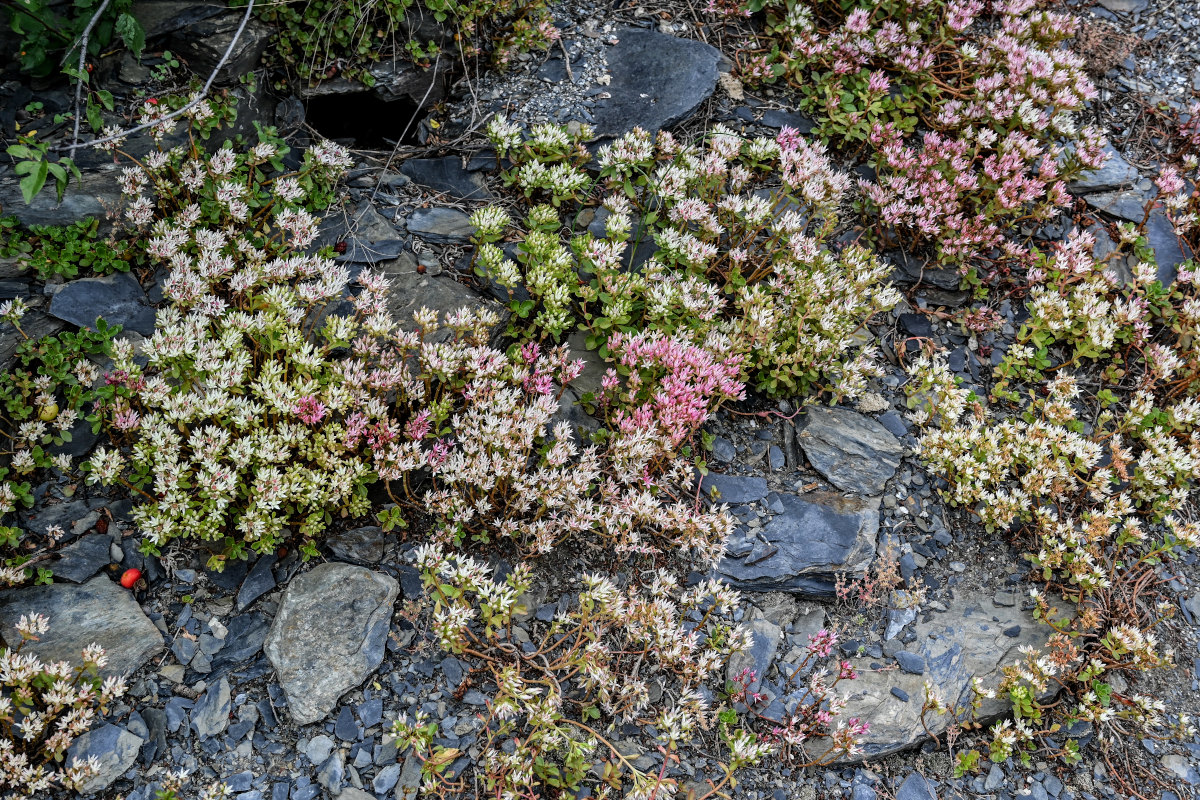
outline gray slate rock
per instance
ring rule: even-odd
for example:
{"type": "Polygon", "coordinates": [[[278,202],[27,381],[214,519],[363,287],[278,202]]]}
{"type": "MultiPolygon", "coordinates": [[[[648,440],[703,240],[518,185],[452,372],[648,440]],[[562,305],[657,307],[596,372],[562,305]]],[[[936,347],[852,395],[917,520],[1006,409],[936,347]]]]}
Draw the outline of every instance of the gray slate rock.
{"type": "Polygon", "coordinates": [[[421,762],[410,748],[406,757],[394,794],[396,800],[417,800],[422,780],[421,776],[422,766],[421,762]]]}
{"type": "MultiPolygon", "coordinates": [[[[971,700],[970,680],[977,677],[986,687],[998,682],[1001,668],[1018,659],[1020,646],[1043,647],[1049,628],[1034,621],[1030,613],[1015,607],[994,606],[990,598],[971,596],[963,589],[955,600],[947,601],[948,610],[912,624],[914,656],[923,661],[923,676],[895,670],[869,670],[870,660],[855,660],[860,677],[848,685],[849,697],[844,716],[870,720],[871,726],[864,742],[864,754],[844,763],[860,763],[863,757],[875,759],[916,746],[928,738],[920,719],[926,681],[938,689],[948,706],[962,706],[971,700]],[[899,688],[913,699],[908,703],[898,702],[890,690],[899,688]],[[1006,637],[1003,630],[1019,624],[1022,632],[1015,638],[1006,637]]],[[[984,699],[979,720],[985,724],[1010,710],[1005,699],[984,699]]],[[[931,733],[938,735],[947,728],[947,717],[929,714],[925,721],[931,733]]]]}
{"type": "Polygon", "coordinates": [[[595,134],[600,138],[617,137],[639,126],[652,133],[686,119],[715,91],[718,75],[719,51],[709,45],[694,40],[684,39],[645,29],[627,29],[618,32],[619,43],[608,50],[607,58],[611,80],[608,90],[609,98],[597,101],[593,114],[595,134]]]}
{"type": "Polygon", "coordinates": [[[1124,220],[1140,223],[1145,213],[1145,205],[1149,201],[1146,193],[1136,189],[1087,194],[1085,200],[1089,206],[1124,220]]]}
{"type": "Polygon", "coordinates": [[[366,526],[339,533],[326,539],[326,543],[332,555],[338,560],[365,566],[373,566],[382,562],[395,552],[395,537],[385,533],[379,526],[366,526]]]}
{"type": "MultiPolygon", "coordinates": [[[[53,190],[39,192],[30,204],[25,205],[17,178],[7,166],[0,170],[0,204],[5,214],[13,216],[26,225],[67,225],[78,220],[96,218],[104,220],[109,209],[121,207],[121,197],[118,167],[111,163],[98,168],[82,170],[80,180],[72,178],[60,204],[53,190]]],[[[32,336],[24,320],[21,326],[32,336]]]]}
{"type": "Polygon", "coordinates": [[[1165,286],[1169,286],[1175,281],[1178,266],[1193,256],[1190,249],[1180,242],[1169,220],[1161,209],[1154,209],[1147,221],[1146,234],[1149,245],[1154,249],[1159,281],[1165,286]]]}
{"type": "Polygon", "coordinates": [[[882,493],[885,483],[895,474],[904,451],[896,437],[878,421],[850,409],[813,406],[808,408],[798,427],[797,440],[812,466],[836,487],[845,491],[871,496],[882,493]]]}
{"type": "Polygon", "coordinates": [[[925,777],[918,773],[911,773],[896,792],[896,800],[938,800],[937,794],[930,782],[925,777]]]}
{"type": "Polygon", "coordinates": [[[768,488],[765,478],[753,476],[726,475],[714,472],[710,472],[699,481],[702,495],[719,503],[738,505],[754,502],[766,497],[768,488]]]}
{"type": "Polygon", "coordinates": [[[731,681],[745,669],[754,670],[755,678],[748,686],[753,690],[757,690],[767,673],[779,650],[782,638],[782,629],[768,619],[758,618],[749,623],[753,638],[753,643],[749,650],[734,653],[729,659],[727,666],[727,679],[731,681]]]}
{"type": "Polygon", "coordinates": [[[309,724],[325,717],[345,692],[360,683],[382,663],[393,606],[399,591],[398,581],[387,575],[344,563],[325,563],[293,579],[289,584],[264,646],[267,658],[275,668],[281,686],[286,694],[292,719],[298,724],[309,724]]]}
{"type": "Polygon", "coordinates": [[[190,725],[199,740],[202,741],[222,733],[228,727],[231,704],[230,686],[227,679],[223,678],[218,682],[209,686],[198,699],[190,715],[190,725]]]}
{"type": "Polygon", "coordinates": [[[389,238],[377,240],[355,237],[349,237],[344,240],[346,247],[346,252],[334,259],[340,263],[361,264],[373,264],[394,259],[407,249],[404,239],[389,238]]]}
{"type": "Polygon", "coordinates": [[[407,221],[408,232],[433,243],[446,244],[466,243],[475,230],[467,214],[459,210],[445,207],[436,206],[429,208],[421,208],[414,211],[407,221]]]}
{"type": "Polygon", "coordinates": [[[483,176],[476,172],[471,172],[463,168],[461,158],[453,155],[440,158],[415,158],[405,161],[400,168],[400,172],[412,179],[413,183],[457,199],[486,200],[492,197],[486,186],[483,176]]]}
{"type": "Polygon", "coordinates": [[[79,279],[65,284],[52,296],[49,308],[50,315],[80,327],[95,328],[97,319],[101,317],[110,324],[120,324],[125,329],[149,336],[154,333],[155,313],[137,280],[132,274],[119,272],[107,276],[79,279]]]}
{"type": "Polygon", "coordinates": [[[12,630],[22,615],[41,613],[49,618],[50,630],[37,641],[27,643],[25,651],[44,661],[62,661],[77,662],[83,649],[94,641],[103,647],[110,659],[102,675],[129,675],[164,648],[162,634],[143,612],[131,593],[104,576],[98,576],[81,585],[63,583],[21,588],[0,593],[0,628],[9,642],[19,639],[12,630]]]}
{"type": "Polygon", "coordinates": [[[273,572],[273,567],[277,560],[276,554],[271,553],[259,557],[243,582],[239,590],[236,600],[237,610],[242,611],[253,602],[267,592],[275,588],[276,584],[273,572]]]}
{"type": "Polygon", "coordinates": [[[724,558],[716,569],[716,576],[743,591],[782,591],[817,596],[833,595],[836,574],[863,572],[874,558],[879,522],[879,502],[877,498],[863,499],[813,491],[803,497],[789,494],[779,495],[785,510],[770,521],[759,533],[769,546],[761,555],[753,553],[743,558],[724,558]]]}
{"type": "Polygon", "coordinates": [[[1106,191],[1127,187],[1137,182],[1141,178],[1138,170],[1134,167],[1110,145],[1106,145],[1104,149],[1109,158],[1100,169],[1084,172],[1079,179],[1069,184],[1068,188],[1073,192],[1079,194],[1106,191]]]}
{"type": "Polygon", "coordinates": [[[87,760],[88,756],[95,756],[99,762],[99,772],[82,786],[80,794],[86,796],[102,791],[134,765],[143,743],[144,739],[124,729],[112,724],[106,724],[99,728],[86,732],[74,741],[67,752],[66,763],[71,764],[87,760]]]}
{"type": "Polygon", "coordinates": [[[82,584],[111,561],[111,552],[112,539],[106,534],[89,534],[59,551],[60,557],[51,567],[55,577],[82,584]]]}
{"type": "Polygon", "coordinates": [[[216,75],[217,84],[234,83],[240,77],[256,68],[274,33],[273,28],[251,17],[235,43],[234,38],[245,13],[240,9],[236,12],[197,21],[178,30],[170,39],[170,49],[185,58],[190,68],[196,70],[198,74],[209,74],[228,50],[230,55],[216,75]]]}

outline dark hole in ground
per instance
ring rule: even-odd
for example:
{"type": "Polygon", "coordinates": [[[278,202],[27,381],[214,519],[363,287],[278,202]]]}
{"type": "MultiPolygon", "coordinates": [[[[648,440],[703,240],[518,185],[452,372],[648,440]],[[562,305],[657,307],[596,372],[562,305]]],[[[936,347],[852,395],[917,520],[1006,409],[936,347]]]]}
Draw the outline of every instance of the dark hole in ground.
{"type": "Polygon", "coordinates": [[[371,93],[355,93],[315,97],[308,100],[305,118],[309,125],[326,138],[336,140],[352,139],[357,149],[392,149],[407,127],[408,131],[400,143],[404,145],[418,145],[417,132],[424,113],[415,102],[408,100],[384,101],[371,93]]]}

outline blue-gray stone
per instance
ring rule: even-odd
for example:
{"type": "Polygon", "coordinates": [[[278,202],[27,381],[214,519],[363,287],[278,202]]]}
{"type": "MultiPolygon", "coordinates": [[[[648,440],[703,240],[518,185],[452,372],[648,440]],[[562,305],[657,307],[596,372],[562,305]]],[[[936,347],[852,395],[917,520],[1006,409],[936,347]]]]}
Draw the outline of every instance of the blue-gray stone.
{"type": "Polygon", "coordinates": [[[187,717],[185,712],[194,706],[193,701],[179,697],[173,697],[167,701],[164,707],[164,712],[166,717],[167,727],[170,732],[174,733],[178,731],[187,717]]]}
{"type": "Polygon", "coordinates": [[[463,664],[453,657],[446,657],[441,663],[442,670],[450,686],[456,689],[462,682],[464,675],[463,664]]]}
{"type": "Polygon", "coordinates": [[[752,670],[756,675],[749,685],[752,690],[757,691],[778,652],[782,638],[782,629],[765,618],[752,620],[749,625],[753,637],[751,646],[748,650],[736,652],[730,656],[727,665],[727,680],[732,681],[741,674],[743,670],[752,670]]]}
{"type": "Polygon", "coordinates": [[[415,184],[449,196],[456,199],[487,200],[492,197],[481,175],[464,169],[460,157],[455,155],[438,158],[412,158],[405,161],[400,168],[400,172],[410,178],[415,184]]]}
{"type": "Polygon", "coordinates": [[[898,687],[892,687],[890,691],[891,694],[902,702],[909,702],[910,696],[902,689],[898,687]]]}
{"type": "Polygon", "coordinates": [[[712,446],[712,456],[718,461],[727,464],[733,463],[737,454],[735,446],[726,438],[717,436],[713,439],[712,446]]]}
{"type": "Polygon", "coordinates": [[[112,724],[105,724],[99,728],[86,732],[74,741],[67,752],[66,764],[70,765],[87,760],[92,755],[99,760],[99,771],[80,787],[80,795],[91,795],[106,788],[135,764],[144,740],[124,729],[112,724]]]}
{"type": "Polygon", "coordinates": [[[719,503],[739,505],[758,501],[767,495],[768,489],[765,477],[726,475],[714,472],[710,472],[700,480],[700,488],[702,495],[719,503]]]}
{"type": "Polygon", "coordinates": [[[1005,773],[999,764],[992,763],[983,785],[984,791],[990,792],[994,791],[1002,786],[1006,779],[1005,773]]]}
{"type": "Polygon", "coordinates": [[[89,534],[59,550],[59,559],[51,566],[55,579],[64,579],[77,583],[83,583],[94,575],[102,568],[111,562],[111,537],[106,534],[89,534]]]}
{"type": "Polygon", "coordinates": [[[217,671],[236,666],[251,658],[261,650],[269,629],[268,622],[264,616],[254,611],[232,618],[227,625],[228,632],[225,638],[225,645],[212,657],[211,664],[213,670],[217,671]]]}
{"type": "Polygon", "coordinates": [[[83,328],[95,329],[99,317],[111,325],[120,324],[126,331],[133,331],[148,337],[154,333],[155,321],[155,312],[134,275],[127,272],[118,272],[107,276],[79,279],[63,285],[52,297],[48,313],[52,316],[83,328]]]}
{"type": "Polygon", "coordinates": [[[230,686],[227,679],[223,679],[208,687],[198,699],[190,715],[190,724],[197,736],[198,740],[203,741],[224,732],[228,725],[231,706],[230,686]]]}
{"type": "Polygon", "coordinates": [[[195,656],[197,648],[197,644],[195,640],[183,635],[182,632],[175,639],[171,646],[171,650],[180,664],[185,665],[189,664],[195,656]]]}
{"type": "Polygon", "coordinates": [[[277,781],[272,786],[272,800],[289,800],[290,784],[284,781],[277,781]]]}
{"type": "Polygon", "coordinates": [[[820,596],[833,595],[836,574],[864,571],[873,558],[879,523],[878,498],[862,499],[829,493],[813,492],[802,497],[789,494],[779,496],[784,511],[771,519],[758,535],[766,545],[760,554],[754,551],[744,558],[724,558],[716,569],[716,576],[743,591],[784,591],[820,596]]]}
{"type": "Polygon", "coordinates": [[[895,655],[895,659],[903,671],[910,674],[919,675],[924,674],[925,668],[925,660],[920,655],[906,651],[898,651],[895,655]]]}
{"type": "Polygon", "coordinates": [[[20,640],[14,629],[22,616],[43,613],[50,621],[50,634],[25,643],[23,654],[36,656],[44,662],[77,662],[83,649],[94,642],[104,648],[109,660],[102,672],[103,676],[130,675],[163,648],[163,635],[142,610],[130,592],[101,574],[79,585],[64,582],[0,591],[0,635],[9,642],[20,640]]]}
{"type": "Polygon", "coordinates": [[[623,29],[618,32],[619,42],[606,52],[611,82],[606,88],[607,97],[598,99],[593,111],[595,133],[600,138],[616,137],[639,127],[653,134],[686,119],[715,91],[721,53],[707,43],[671,36],[649,29],[623,29]]]}
{"type": "Polygon", "coordinates": [[[400,764],[391,764],[378,772],[372,783],[372,787],[377,794],[385,794],[391,791],[398,781],[402,768],[400,764]]]}
{"type": "Polygon", "coordinates": [[[372,698],[358,705],[357,710],[359,718],[365,729],[368,729],[382,721],[383,705],[382,698],[372,698]]]}
{"type": "Polygon", "coordinates": [[[937,795],[933,787],[925,777],[917,773],[911,773],[896,792],[896,800],[937,800],[937,795]]]}
{"type": "Polygon", "coordinates": [[[466,243],[474,233],[475,229],[466,213],[452,208],[441,206],[416,209],[407,220],[407,228],[409,232],[430,242],[441,244],[457,244],[466,243]]]}
{"type": "Polygon", "coordinates": [[[351,710],[349,706],[342,706],[335,724],[335,733],[341,740],[349,742],[356,741],[359,737],[359,732],[358,727],[351,710]]]}
{"type": "Polygon", "coordinates": [[[245,792],[250,789],[254,777],[252,772],[248,771],[244,771],[224,778],[223,781],[230,791],[235,792],[245,792]]]}
{"type": "Polygon", "coordinates": [[[287,697],[289,710],[295,724],[309,724],[325,717],[345,692],[360,683],[382,663],[394,603],[400,589],[397,581],[388,575],[343,563],[324,563],[290,581],[263,648],[287,697]]]}
{"type": "Polygon", "coordinates": [[[904,451],[894,435],[878,421],[847,408],[833,408],[818,405],[809,407],[797,425],[797,441],[814,469],[840,490],[870,496],[881,494],[885,484],[895,473],[904,451]]]}
{"type": "Polygon", "coordinates": [[[261,596],[275,587],[276,583],[273,572],[273,568],[278,558],[273,552],[259,557],[243,582],[239,590],[236,600],[237,610],[242,611],[261,596]]]}
{"type": "Polygon", "coordinates": [[[332,795],[336,796],[341,790],[345,777],[344,759],[342,753],[338,751],[333,753],[321,766],[317,773],[316,780],[322,786],[332,795]]]}
{"type": "Polygon", "coordinates": [[[857,782],[852,786],[851,795],[851,800],[877,800],[877,794],[872,787],[864,783],[857,782]]]}
{"type": "Polygon", "coordinates": [[[336,534],[326,538],[325,543],[334,559],[364,566],[373,566],[382,562],[395,552],[396,539],[377,526],[363,526],[336,534]]]}
{"type": "Polygon", "coordinates": [[[1110,145],[1105,145],[1107,160],[1099,169],[1084,172],[1067,186],[1072,193],[1081,194],[1123,188],[1140,181],[1140,173],[1110,145]]]}
{"type": "Polygon", "coordinates": [[[309,784],[302,787],[298,786],[292,791],[292,800],[314,800],[320,793],[320,787],[314,784],[309,784]]]}

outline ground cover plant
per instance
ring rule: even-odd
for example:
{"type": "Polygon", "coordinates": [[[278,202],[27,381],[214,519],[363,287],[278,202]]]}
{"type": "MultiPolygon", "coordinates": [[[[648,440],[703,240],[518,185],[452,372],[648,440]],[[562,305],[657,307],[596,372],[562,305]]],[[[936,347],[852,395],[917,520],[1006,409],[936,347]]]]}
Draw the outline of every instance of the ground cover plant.
{"type": "Polygon", "coordinates": [[[54,788],[82,789],[99,770],[99,760],[94,756],[83,762],[63,764],[67,750],[75,739],[87,731],[126,690],[124,679],[119,677],[100,678],[99,671],[108,663],[104,651],[94,644],[83,650],[78,667],[64,662],[44,663],[35,656],[21,652],[28,642],[47,634],[50,624],[43,615],[23,616],[15,627],[20,640],[14,643],[0,641],[0,739],[0,787],[7,797],[24,800],[43,797],[54,788]]]}
{"type": "Polygon", "coordinates": [[[1012,244],[1008,235],[1023,226],[1036,230],[1072,202],[1065,185],[1074,176],[1103,162],[1102,136],[1096,127],[1079,124],[1078,113],[1097,93],[1085,73],[1082,59],[1064,46],[1077,27],[1073,17],[1041,9],[1036,0],[1012,0],[986,7],[984,3],[911,0],[865,4],[755,1],[737,8],[764,13],[770,49],[744,53],[740,73],[750,81],[787,81],[797,88],[823,139],[840,148],[865,154],[876,177],[859,182],[865,221],[882,247],[899,246],[912,253],[928,243],[937,262],[967,273],[987,264],[1000,268],[1025,261],[1025,248],[1012,244]]]}
{"type": "MultiPolygon", "coordinates": [[[[1161,588],[1163,567],[1200,542],[1191,496],[1200,472],[1199,366],[1193,344],[1200,320],[1190,268],[1181,269],[1177,283],[1163,288],[1152,259],[1137,265],[1131,282],[1121,285],[1106,263],[1094,261],[1092,235],[1077,231],[1047,254],[1039,254],[1030,275],[1029,315],[998,367],[988,406],[957,383],[942,361],[923,356],[913,366],[909,394],[915,420],[926,428],[918,443],[919,455],[950,484],[943,494],[948,503],[973,509],[990,532],[1011,532],[1021,542],[1039,589],[1031,590],[1039,618],[1054,629],[1047,648],[1008,668],[998,691],[1012,700],[1014,718],[992,728],[991,759],[1028,758],[1038,745],[1076,761],[1077,743],[1054,734],[1083,720],[1114,736],[1162,736],[1173,729],[1191,736],[1190,720],[1168,717],[1160,699],[1116,688],[1111,675],[1172,666],[1173,652],[1159,643],[1155,630],[1175,609],[1161,588]],[[1037,700],[1050,689],[1065,691],[1068,703],[1047,714],[1037,700]]],[[[1144,239],[1131,224],[1122,236],[1124,249],[1145,260],[1154,258],[1144,239]]],[[[967,752],[962,765],[971,766],[979,754],[967,752]]]]}
{"type": "Polygon", "coordinates": [[[686,146],[664,132],[655,139],[639,129],[600,149],[595,173],[586,169],[585,130],[573,136],[560,126],[538,126],[527,136],[499,118],[488,129],[498,154],[513,161],[503,180],[519,189],[533,204],[520,226],[501,208],[480,209],[473,218],[477,231],[476,271],[508,292],[515,336],[557,341],[576,328],[588,333],[588,346],[602,348],[613,334],[638,335],[648,330],[691,343],[716,341],[742,361],[741,377],[761,392],[791,396],[825,392],[832,398],[856,397],[864,390],[867,378],[878,373],[875,349],[858,339],[870,317],[893,307],[899,296],[884,279],[888,268],[863,247],[835,248],[827,241],[837,226],[837,210],[850,181],[834,169],[821,148],[786,128],[776,139],[745,139],[718,125],[700,146],[686,146]],[[585,211],[595,216],[585,230],[572,223],[585,211]],[[565,214],[569,233],[561,234],[565,214]]]}
{"type": "MultiPolygon", "coordinates": [[[[110,343],[119,330],[100,321],[95,331],[66,332],[34,339],[26,335],[19,325],[26,309],[21,298],[0,303],[0,320],[15,327],[22,340],[16,349],[14,365],[0,377],[0,519],[34,504],[32,476],[49,469],[62,474],[72,473],[80,466],[60,448],[71,439],[78,422],[99,430],[101,419],[95,408],[113,395],[113,389],[100,383],[100,371],[94,360],[107,354],[110,343]]],[[[16,526],[0,525],[0,586],[16,586],[32,580],[49,581],[49,571],[37,565],[43,553],[64,533],[60,530],[40,531],[33,535],[16,526]]]]}
{"type": "Polygon", "coordinates": [[[453,60],[486,56],[502,67],[517,54],[545,48],[557,38],[557,30],[550,24],[545,1],[521,3],[510,0],[420,0],[392,0],[384,3],[335,0],[302,0],[290,3],[262,3],[256,8],[259,18],[278,27],[272,56],[310,86],[338,75],[374,86],[371,64],[401,57],[428,68],[446,43],[427,38],[431,33],[426,23],[434,21],[446,29],[431,32],[454,43],[448,57],[453,60]]]}

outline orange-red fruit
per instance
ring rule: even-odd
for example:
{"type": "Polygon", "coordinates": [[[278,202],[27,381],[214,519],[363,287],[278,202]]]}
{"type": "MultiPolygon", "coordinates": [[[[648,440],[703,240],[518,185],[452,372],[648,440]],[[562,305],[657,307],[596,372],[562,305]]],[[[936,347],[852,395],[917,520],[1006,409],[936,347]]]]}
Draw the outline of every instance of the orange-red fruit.
{"type": "Polygon", "coordinates": [[[122,576],[120,582],[123,587],[129,589],[133,589],[143,575],[140,570],[135,568],[126,569],[122,576]]]}

